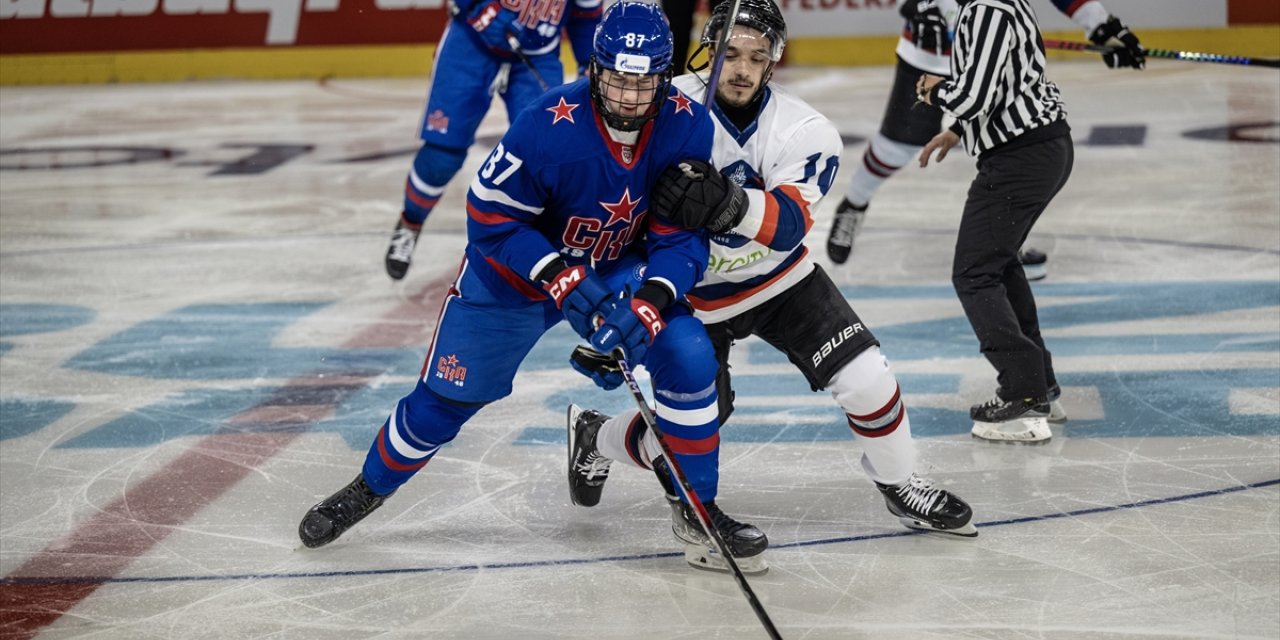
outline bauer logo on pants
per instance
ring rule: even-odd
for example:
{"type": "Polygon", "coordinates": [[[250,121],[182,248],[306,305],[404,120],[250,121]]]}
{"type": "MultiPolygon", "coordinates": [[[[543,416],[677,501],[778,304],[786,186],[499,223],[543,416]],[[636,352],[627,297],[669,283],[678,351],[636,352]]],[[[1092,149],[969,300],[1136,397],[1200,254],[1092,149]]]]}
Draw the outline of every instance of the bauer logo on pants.
{"type": "Polygon", "coordinates": [[[863,326],[858,323],[846,327],[837,334],[825,342],[812,356],[812,361],[815,367],[819,365],[828,356],[842,344],[864,330],[863,326]]]}

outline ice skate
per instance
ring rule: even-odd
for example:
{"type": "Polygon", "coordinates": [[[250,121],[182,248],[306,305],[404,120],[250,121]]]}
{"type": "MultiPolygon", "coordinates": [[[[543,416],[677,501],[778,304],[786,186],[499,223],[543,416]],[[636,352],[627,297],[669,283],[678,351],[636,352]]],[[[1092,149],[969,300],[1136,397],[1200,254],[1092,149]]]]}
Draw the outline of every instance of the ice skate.
{"type": "Polygon", "coordinates": [[[362,475],[358,475],[351,483],[328,498],[314,506],[306,513],[299,526],[299,536],[304,545],[310,548],[323,546],[337,539],[347,530],[381,506],[388,496],[380,496],[372,492],[362,475]]]}
{"type": "Polygon", "coordinates": [[[608,417],[598,412],[572,404],[568,406],[567,417],[568,443],[568,478],[570,497],[574,504],[587,507],[596,506],[599,502],[604,484],[608,477],[611,460],[599,453],[596,442],[597,433],[608,417]]]}
{"type": "Polygon", "coordinates": [[[402,218],[394,229],[389,245],[385,260],[385,267],[388,274],[393,280],[400,280],[406,275],[411,263],[411,259],[421,228],[420,224],[417,228],[407,225],[402,218]]]}
{"type": "Polygon", "coordinates": [[[950,492],[936,487],[928,480],[913,473],[906,482],[896,486],[876,483],[877,487],[884,496],[887,507],[903,524],[909,528],[967,537],[977,537],[978,531],[972,523],[972,511],[968,504],[950,492]]]}
{"type": "Polygon", "coordinates": [[[1049,388],[1048,393],[1049,412],[1047,418],[1048,422],[1054,424],[1061,424],[1067,422],[1068,417],[1060,401],[1061,395],[1061,389],[1059,385],[1055,385],[1049,388]]]}
{"type": "Polygon", "coordinates": [[[1048,425],[1050,406],[1048,402],[1038,402],[1032,398],[1025,398],[1011,401],[1002,399],[997,393],[993,398],[981,404],[971,407],[971,418],[975,421],[970,433],[975,437],[986,440],[1011,443],[1040,444],[1048,441],[1052,435],[1048,425]]]}
{"type": "Polygon", "coordinates": [[[1047,256],[1045,253],[1033,248],[1026,248],[1018,252],[1018,258],[1022,265],[1026,279],[1029,281],[1035,281],[1043,279],[1047,277],[1047,256]]]}
{"type": "MultiPolygon", "coordinates": [[[[683,502],[674,495],[674,488],[669,479],[662,483],[668,490],[666,498],[672,512],[673,532],[685,545],[685,559],[692,567],[725,572],[731,569],[714,542],[704,530],[692,506],[683,502]]],[[[752,525],[739,522],[727,515],[711,500],[703,503],[713,524],[743,574],[760,574],[767,571],[768,566],[763,554],[769,544],[765,533],[752,525]]],[[[655,472],[659,473],[659,479],[669,478],[666,461],[660,458],[655,463],[655,472]]]]}
{"type": "Polygon", "coordinates": [[[828,257],[836,264],[842,264],[846,262],[851,252],[853,244],[866,216],[867,204],[859,207],[852,204],[848,199],[844,199],[836,209],[827,244],[828,257]]]}

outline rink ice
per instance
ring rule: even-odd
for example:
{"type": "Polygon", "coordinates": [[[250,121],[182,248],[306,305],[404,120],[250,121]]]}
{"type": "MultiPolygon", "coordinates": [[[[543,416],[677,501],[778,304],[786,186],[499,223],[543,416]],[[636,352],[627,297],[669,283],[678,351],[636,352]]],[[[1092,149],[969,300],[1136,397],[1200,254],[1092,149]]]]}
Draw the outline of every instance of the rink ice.
{"type": "MultiPolygon", "coordinates": [[[[574,336],[558,327],[531,354],[510,398],[484,409],[440,455],[365,522],[323,550],[302,549],[295,532],[304,510],[354,477],[377,426],[419,372],[444,289],[456,272],[464,241],[464,186],[506,124],[496,103],[464,168],[426,226],[409,277],[392,285],[381,265],[411,157],[426,80],[401,80],[4,88],[0,95],[0,563],[0,637],[82,638],[765,638],[732,578],[687,567],[669,530],[669,513],[650,475],[617,463],[598,508],[573,507],[566,491],[563,411],[569,400],[615,412],[630,406],[625,392],[603,393],[565,366],[574,336]],[[35,585],[101,584],[47,625],[33,625],[16,596],[35,585]],[[163,149],[154,160],[115,165],[121,147],[163,149]]],[[[892,69],[784,69],[779,79],[829,116],[849,140],[833,193],[819,208],[808,244],[878,336],[901,381],[925,473],[972,504],[982,535],[971,540],[908,532],[891,516],[859,465],[860,452],[827,394],[813,393],[784,360],[757,340],[739,344],[733,361],[739,408],[721,436],[721,505],[768,532],[770,571],[750,582],[786,639],[1009,638],[1277,638],[1280,627],[1280,80],[1270,70],[1154,61],[1145,73],[1111,72],[1093,61],[1053,64],[1077,142],[1075,172],[1031,237],[1048,254],[1050,277],[1034,286],[1071,419],[1045,447],[1000,446],[970,439],[966,410],[995,386],[948,281],[954,234],[974,162],[957,152],[937,167],[905,169],[879,192],[849,264],[834,268],[822,251],[833,210],[880,119],[892,69]]]]}

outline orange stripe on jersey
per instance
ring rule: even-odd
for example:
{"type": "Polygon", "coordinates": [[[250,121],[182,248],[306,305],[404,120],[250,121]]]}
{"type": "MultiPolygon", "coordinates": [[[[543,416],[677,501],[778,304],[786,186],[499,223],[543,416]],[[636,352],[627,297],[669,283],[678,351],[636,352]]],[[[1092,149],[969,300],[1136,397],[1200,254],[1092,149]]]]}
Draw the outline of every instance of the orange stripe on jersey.
{"type": "Polygon", "coordinates": [[[480,223],[488,225],[495,225],[517,221],[516,219],[506,215],[498,213],[493,213],[481,211],[475,207],[468,201],[466,207],[467,213],[470,218],[480,223]]]}
{"type": "Polygon", "coordinates": [[[813,221],[809,206],[811,205],[802,195],[797,187],[789,184],[784,184],[777,188],[798,206],[805,221],[805,234],[809,231],[813,225],[813,221]]]}
{"type": "Polygon", "coordinates": [[[777,231],[778,215],[779,208],[775,196],[770,192],[764,192],[764,201],[765,209],[761,225],[754,238],[755,241],[766,246],[772,241],[777,231]]]}
{"type": "Polygon", "coordinates": [[[770,286],[787,274],[798,265],[804,262],[803,258],[808,252],[807,246],[801,245],[801,257],[766,281],[756,286],[727,297],[710,300],[698,297],[691,293],[686,293],[686,297],[696,310],[703,311],[714,311],[737,303],[749,297],[770,286]]]}

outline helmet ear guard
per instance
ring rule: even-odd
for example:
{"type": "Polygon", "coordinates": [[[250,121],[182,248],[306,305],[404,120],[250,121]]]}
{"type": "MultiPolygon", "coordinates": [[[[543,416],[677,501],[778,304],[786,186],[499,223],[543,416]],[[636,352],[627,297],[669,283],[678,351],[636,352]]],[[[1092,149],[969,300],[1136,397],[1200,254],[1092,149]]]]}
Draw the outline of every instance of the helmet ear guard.
{"type": "Polygon", "coordinates": [[[611,128],[624,131],[638,130],[648,121],[656,117],[668,92],[673,69],[674,48],[668,20],[657,4],[633,0],[622,0],[607,9],[595,31],[592,54],[589,66],[591,96],[598,111],[611,128]],[[636,116],[622,116],[609,109],[604,94],[605,85],[609,82],[606,75],[613,79],[629,76],[656,76],[654,91],[646,109],[636,116]]]}

